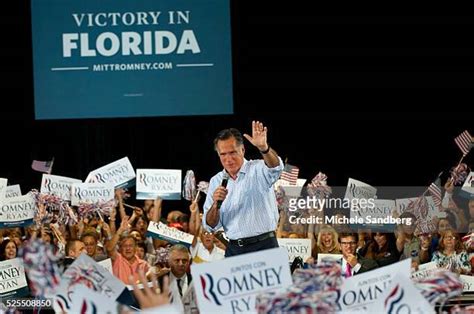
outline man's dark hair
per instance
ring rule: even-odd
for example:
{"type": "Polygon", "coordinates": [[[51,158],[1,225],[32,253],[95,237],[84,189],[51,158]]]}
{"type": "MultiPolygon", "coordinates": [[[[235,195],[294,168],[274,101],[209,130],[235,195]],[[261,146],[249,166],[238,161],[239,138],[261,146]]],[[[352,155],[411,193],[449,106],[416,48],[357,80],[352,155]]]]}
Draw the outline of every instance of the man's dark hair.
{"type": "Polygon", "coordinates": [[[228,128],[230,129],[225,129],[219,132],[214,140],[214,148],[217,152],[217,145],[218,141],[226,140],[232,138],[232,137],[236,139],[237,145],[243,145],[243,137],[239,130],[238,130],[234,128],[228,128]]]}
{"type": "Polygon", "coordinates": [[[339,242],[340,242],[342,238],[351,237],[353,237],[357,243],[359,241],[359,237],[358,233],[352,232],[341,232],[343,233],[339,233],[339,242]]]}

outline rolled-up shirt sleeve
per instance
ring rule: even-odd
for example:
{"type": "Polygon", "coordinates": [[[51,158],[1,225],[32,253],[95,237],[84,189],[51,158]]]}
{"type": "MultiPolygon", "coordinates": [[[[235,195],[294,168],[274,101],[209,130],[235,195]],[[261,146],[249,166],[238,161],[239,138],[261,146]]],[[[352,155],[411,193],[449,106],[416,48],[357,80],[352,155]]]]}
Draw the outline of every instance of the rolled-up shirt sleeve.
{"type": "Polygon", "coordinates": [[[208,211],[209,211],[213,204],[213,197],[212,197],[214,192],[217,188],[218,187],[222,177],[222,173],[219,173],[211,179],[209,186],[208,192],[206,198],[203,209],[204,209],[204,212],[202,218],[202,224],[205,229],[210,232],[215,232],[221,228],[222,228],[222,225],[220,217],[217,225],[213,228],[208,225],[206,219],[208,211]]]}
{"type": "Polygon", "coordinates": [[[267,166],[263,160],[262,161],[262,167],[260,167],[261,174],[265,180],[266,183],[268,188],[271,188],[274,183],[278,180],[284,168],[283,162],[282,161],[280,157],[278,157],[279,163],[277,166],[271,168],[267,166]]]}

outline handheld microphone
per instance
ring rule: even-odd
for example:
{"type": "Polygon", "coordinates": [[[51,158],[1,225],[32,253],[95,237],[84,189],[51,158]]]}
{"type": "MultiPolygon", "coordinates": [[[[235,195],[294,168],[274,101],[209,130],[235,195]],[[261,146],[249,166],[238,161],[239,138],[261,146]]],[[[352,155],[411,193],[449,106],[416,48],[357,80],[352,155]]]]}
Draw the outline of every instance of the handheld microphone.
{"type": "MultiPolygon", "coordinates": [[[[222,187],[226,188],[228,182],[229,176],[227,172],[224,172],[224,173],[221,184],[222,187]]],[[[220,208],[222,204],[223,200],[218,200],[217,203],[217,209],[221,209],[220,208]]]]}

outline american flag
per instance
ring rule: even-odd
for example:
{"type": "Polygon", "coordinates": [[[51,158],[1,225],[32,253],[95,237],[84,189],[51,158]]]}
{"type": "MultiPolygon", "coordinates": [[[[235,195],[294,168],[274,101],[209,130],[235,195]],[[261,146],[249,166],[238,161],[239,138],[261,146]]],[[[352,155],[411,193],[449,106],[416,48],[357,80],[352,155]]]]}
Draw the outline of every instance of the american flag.
{"type": "Polygon", "coordinates": [[[296,185],[298,177],[299,172],[299,168],[295,166],[288,164],[286,164],[284,168],[280,177],[280,179],[287,181],[292,185],[296,185]]]}
{"type": "Polygon", "coordinates": [[[436,182],[433,182],[428,188],[429,191],[433,198],[433,200],[436,206],[439,207],[441,206],[442,198],[442,193],[441,189],[436,182]]]}
{"type": "Polygon", "coordinates": [[[472,137],[468,131],[466,129],[465,131],[455,138],[455,142],[462,152],[464,157],[465,156],[466,156],[470,150],[472,145],[472,137]]]}
{"type": "Polygon", "coordinates": [[[49,161],[41,161],[33,160],[32,165],[33,166],[31,166],[33,170],[50,174],[51,173],[54,160],[54,157],[53,160],[49,161]]]}

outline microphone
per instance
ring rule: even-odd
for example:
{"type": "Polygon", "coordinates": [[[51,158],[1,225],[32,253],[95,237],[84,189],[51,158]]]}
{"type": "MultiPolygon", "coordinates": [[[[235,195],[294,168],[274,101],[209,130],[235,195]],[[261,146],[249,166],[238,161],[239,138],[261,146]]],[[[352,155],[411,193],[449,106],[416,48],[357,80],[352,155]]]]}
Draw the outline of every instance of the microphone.
{"type": "MultiPolygon", "coordinates": [[[[228,182],[229,176],[227,172],[224,172],[224,173],[221,184],[222,187],[226,188],[228,182]]],[[[223,200],[218,200],[217,203],[217,209],[221,209],[220,208],[222,204],[223,200]]]]}

